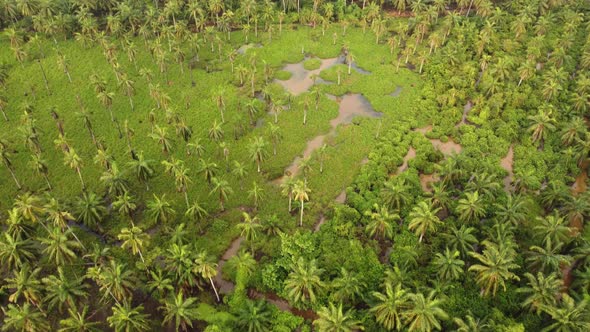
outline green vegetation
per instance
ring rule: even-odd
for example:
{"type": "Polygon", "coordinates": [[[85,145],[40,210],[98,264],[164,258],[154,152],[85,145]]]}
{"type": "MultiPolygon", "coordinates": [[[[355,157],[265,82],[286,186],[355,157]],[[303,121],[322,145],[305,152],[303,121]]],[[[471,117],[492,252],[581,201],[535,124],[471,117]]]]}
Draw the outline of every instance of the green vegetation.
{"type": "Polygon", "coordinates": [[[587,190],[590,161],[590,44],[589,3],[569,0],[465,1],[433,0],[359,1],[89,0],[0,0],[0,318],[2,331],[335,331],[590,331],[590,236],[585,224],[590,217],[590,194],[587,190]],[[298,64],[305,69],[293,74],[286,64],[298,64]]]}

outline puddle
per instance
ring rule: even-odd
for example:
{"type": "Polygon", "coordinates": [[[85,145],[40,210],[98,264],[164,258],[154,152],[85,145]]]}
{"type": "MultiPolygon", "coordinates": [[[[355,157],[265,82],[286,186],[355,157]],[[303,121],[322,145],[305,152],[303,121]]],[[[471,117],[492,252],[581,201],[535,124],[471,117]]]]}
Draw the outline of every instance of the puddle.
{"type": "Polygon", "coordinates": [[[583,163],[581,167],[582,172],[577,176],[575,181],[573,185],[572,186],[572,192],[575,194],[579,194],[584,192],[587,190],[588,168],[590,166],[590,162],[586,161],[588,162],[583,163]]]}
{"type": "Polygon", "coordinates": [[[408,151],[408,152],[404,158],[403,161],[402,165],[398,167],[397,174],[398,174],[408,169],[408,161],[416,157],[416,151],[411,145],[408,151]]]}
{"type": "MultiPolygon", "coordinates": [[[[303,152],[302,156],[297,156],[291,164],[286,169],[284,173],[286,175],[296,176],[299,170],[298,168],[298,164],[301,159],[309,158],[313,152],[321,147],[324,143],[326,137],[334,135],[337,127],[340,125],[344,125],[352,123],[353,119],[358,116],[362,117],[377,118],[381,117],[382,113],[375,111],[367,99],[362,94],[347,94],[342,97],[338,97],[327,95],[330,99],[339,103],[339,111],[338,116],[330,121],[331,129],[328,134],[320,135],[308,141],[306,147],[303,152]]],[[[273,181],[274,183],[281,184],[284,178],[284,176],[273,181]]]]}
{"type": "Polygon", "coordinates": [[[397,86],[395,90],[391,93],[389,95],[393,97],[399,97],[399,96],[401,93],[403,89],[401,86],[397,86]]]}
{"type": "MultiPolygon", "coordinates": [[[[287,90],[294,95],[298,95],[309,90],[314,84],[313,76],[316,76],[316,83],[321,84],[333,84],[333,82],[328,82],[318,77],[322,70],[328,69],[338,64],[344,64],[346,59],[342,56],[338,57],[325,59],[320,59],[321,63],[319,68],[314,70],[306,70],[304,67],[304,62],[312,58],[307,57],[301,62],[293,64],[287,64],[282,70],[290,72],[292,76],[287,80],[275,80],[273,81],[283,86],[287,90]]],[[[354,62],[351,66],[356,72],[363,74],[369,74],[371,73],[359,67],[354,62]]]]}
{"type": "Polygon", "coordinates": [[[414,129],[415,132],[419,132],[423,134],[427,134],[425,133],[432,131],[432,125],[430,125],[423,127],[414,129]]]}
{"type": "Polygon", "coordinates": [[[335,199],[335,202],[340,204],[344,204],[346,200],[347,196],[345,188],[335,199]]]}
{"type": "Polygon", "coordinates": [[[434,174],[421,174],[419,175],[420,179],[420,183],[422,188],[424,192],[432,192],[432,188],[430,187],[430,183],[437,182],[439,179],[438,175],[434,174]]]}
{"type": "Polygon", "coordinates": [[[238,48],[236,51],[238,54],[245,54],[248,49],[255,48],[261,48],[262,46],[262,44],[258,43],[257,44],[249,43],[250,44],[245,44],[238,48]]]}
{"type": "Polygon", "coordinates": [[[437,139],[429,139],[434,147],[434,148],[439,150],[445,155],[450,155],[454,153],[458,154],[462,151],[462,147],[460,144],[456,143],[451,139],[449,138],[447,142],[442,142],[441,140],[437,139]]]}
{"type": "Polygon", "coordinates": [[[505,191],[509,191],[511,187],[511,184],[513,176],[513,154],[514,156],[513,149],[513,145],[511,145],[506,156],[505,157],[501,159],[500,163],[502,168],[506,170],[509,174],[503,180],[505,191]]]}
{"type": "Polygon", "coordinates": [[[225,264],[229,259],[237,254],[240,248],[243,238],[239,237],[232,241],[229,247],[225,252],[218,263],[217,272],[216,276],[214,278],[215,283],[218,287],[218,292],[221,294],[227,294],[231,292],[235,287],[233,283],[222,278],[222,269],[225,264]]]}

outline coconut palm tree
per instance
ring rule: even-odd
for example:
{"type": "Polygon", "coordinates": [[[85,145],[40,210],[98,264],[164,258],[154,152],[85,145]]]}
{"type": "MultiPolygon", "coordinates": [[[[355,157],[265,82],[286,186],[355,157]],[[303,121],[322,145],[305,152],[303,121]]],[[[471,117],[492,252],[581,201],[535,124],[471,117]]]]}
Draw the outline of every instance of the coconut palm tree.
{"type": "Polygon", "coordinates": [[[155,125],[154,130],[154,132],[149,134],[148,136],[153,139],[159,144],[162,146],[162,151],[166,156],[171,151],[172,147],[172,143],[168,135],[168,128],[155,125]]]}
{"type": "Polygon", "coordinates": [[[366,284],[359,278],[358,274],[349,271],[342,267],[340,271],[340,276],[333,280],[330,286],[333,290],[332,295],[335,300],[339,302],[347,302],[354,303],[357,297],[363,297],[363,291],[366,287],[366,284]]]}
{"type": "Polygon", "coordinates": [[[402,206],[410,202],[411,200],[410,188],[407,184],[405,178],[401,177],[395,177],[394,179],[386,181],[383,186],[381,190],[381,197],[386,205],[391,209],[393,209],[397,211],[401,211],[402,206]]]}
{"type": "Polygon", "coordinates": [[[457,250],[451,251],[448,246],[443,253],[437,253],[432,263],[434,267],[437,272],[438,276],[441,280],[446,280],[451,281],[459,279],[463,275],[465,262],[459,258],[461,253],[457,250]]]}
{"type": "Polygon", "coordinates": [[[556,307],[558,295],[563,285],[562,280],[554,273],[549,274],[547,276],[540,272],[535,275],[527,272],[523,275],[527,278],[527,286],[518,289],[517,292],[527,295],[521,304],[522,307],[536,312],[539,315],[544,307],[556,307]]]}
{"type": "Polygon", "coordinates": [[[227,199],[229,195],[233,194],[233,189],[232,189],[227,181],[216,177],[213,177],[211,180],[212,186],[213,184],[213,189],[211,190],[209,195],[214,194],[214,193],[218,194],[220,205],[221,211],[225,211],[224,203],[227,199]]]}
{"type": "Polygon", "coordinates": [[[31,239],[23,239],[19,236],[14,236],[7,232],[6,231],[0,239],[0,257],[1,269],[4,273],[12,270],[21,268],[25,265],[34,260],[37,254],[36,250],[37,246],[31,239]]]}
{"type": "Polygon", "coordinates": [[[590,321],[588,317],[589,311],[587,298],[577,302],[566,293],[562,294],[561,302],[556,306],[542,306],[542,310],[550,316],[554,322],[548,326],[547,326],[545,330],[550,331],[558,331],[562,332],[569,331],[584,331],[590,329],[590,321]]]}
{"type": "Polygon", "coordinates": [[[567,221],[556,212],[552,215],[548,215],[543,217],[536,217],[535,223],[533,227],[533,231],[536,238],[542,240],[543,245],[550,243],[557,243],[555,244],[563,243],[568,244],[572,239],[571,235],[572,233],[572,228],[567,225],[567,221]]]}
{"type": "Polygon", "coordinates": [[[108,169],[101,175],[100,180],[105,187],[109,195],[118,196],[123,194],[127,192],[129,188],[129,184],[122,171],[120,171],[118,167],[116,162],[112,162],[110,168],[108,169]]]}
{"type": "Polygon", "coordinates": [[[199,173],[203,173],[207,182],[211,185],[213,178],[217,177],[218,168],[217,164],[213,162],[207,161],[201,158],[200,163],[200,167],[198,171],[199,173]]]}
{"type": "Polygon", "coordinates": [[[263,332],[271,330],[272,318],[271,314],[265,301],[261,300],[256,301],[246,300],[245,304],[239,307],[236,317],[236,329],[241,331],[256,332],[263,332]]]}
{"type": "Polygon", "coordinates": [[[262,172],[261,171],[261,164],[266,158],[268,154],[266,150],[267,143],[262,136],[258,136],[251,141],[249,145],[249,151],[250,157],[256,164],[258,173],[262,172]]]}
{"type": "Polygon", "coordinates": [[[153,200],[148,201],[146,205],[147,209],[146,211],[148,215],[154,222],[159,223],[166,223],[172,219],[175,215],[175,211],[169,201],[165,199],[165,194],[159,197],[155,194],[153,194],[153,200]]]}
{"type": "Polygon", "coordinates": [[[364,215],[370,218],[369,222],[365,228],[366,232],[372,237],[376,238],[381,237],[383,241],[387,238],[391,239],[393,236],[393,222],[397,220],[401,220],[398,214],[390,214],[388,209],[384,206],[380,206],[375,203],[372,210],[365,211],[364,215]]]}
{"type": "Polygon", "coordinates": [[[281,141],[283,137],[279,126],[274,124],[269,124],[269,126],[268,133],[272,142],[273,146],[273,155],[277,155],[277,147],[278,145],[281,141]]]}
{"type": "Polygon", "coordinates": [[[294,178],[291,176],[287,176],[285,180],[280,184],[281,190],[282,195],[288,197],[288,201],[289,201],[288,205],[289,213],[291,212],[292,208],[292,202],[294,195],[294,190],[296,182],[294,178]]]}
{"type": "Polygon", "coordinates": [[[174,323],[174,326],[177,331],[182,330],[187,331],[189,327],[193,328],[192,321],[197,320],[198,316],[196,303],[198,298],[191,297],[185,298],[182,290],[180,290],[176,296],[172,295],[168,297],[160,308],[164,311],[165,315],[163,320],[163,324],[169,324],[174,323]]]}
{"type": "Polygon", "coordinates": [[[221,128],[222,123],[218,123],[216,119],[214,121],[211,128],[209,129],[208,134],[209,138],[213,141],[217,142],[224,138],[224,133],[222,127],[221,128]]]}
{"type": "Polygon", "coordinates": [[[459,199],[457,207],[457,212],[459,215],[459,220],[464,221],[468,223],[473,222],[482,217],[485,216],[485,208],[484,210],[482,199],[480,199],[478,191],[476,191],[471,193],[466,191],[465,198],[459,199]]]}
{"type": "Polygon", "coordinates": [[[262,226],[258,217],[251,217],[247,212],[243,212],[242,217],[243,215],[243,221],[237,224],[237,228],[241,230],[240,236],[244,238],[250,245],[252,254],[254,254],[254,242],[258,235],[259,230],[262,226]]]}
{"type": "Polygon", "coordinates": [[[499,245],[484,239],[482,243],[485,248],[482,253],[470,252],[470,256],[478,260],[482,264],[473,264],[468,270],[476,273],[476,283],[480,286],[482,295],[495,295],[500,285],[506,291],[506,281],[513,280],[519,280],[519,277],[511,271],[520,267],[514,262],[515,258],[515,253],[513,249],[504,245],[499,245]]]}
{"type": "Polygon", "coordinates": [[[64,152],[64,165],[65,165],[76,171],[77,174],[82,185],[82,189],[85,190],[86,186],[81,173],[82,161],[82,160],[73,148],[70,148],[68,151],[64,152]]]}
{"type": "Polygon", "coordinates": [[[66,304],[69,310],[75,310],[80,300],[87,298],[88,294],[85,289],[89,286],[83,283],[83,278],[79,277],[71,278],[65,274],[61,265],[57,270],[57,275],[50,275],[41,279],[45,287],[46,295],[42,302],[46,302],[50,310],[57,306],[60,313],[63,313],[63,305],[66,304]]]}
{"type": "Polygon", "coordinates": [[[435,292],[433,291],[426,297],[421,293],[413,294],[409,294],[409,301],[410,303],[409,308],[403,315],[408,325],[408,330],[411,331],[424,331],[423,332],[435,330],[439,330],[442,328],[439,320],[445,320],[449,318],[448,314],[441,308],[442,300],[435,298],[435,292]]]}
{"type": "Polygon", "coordinates": [[[290,273],[285,281],[285,287],[289,300],[296,305],[312,303],[315,303],[317,299],[317,294],[323,292],[325,285],[321,278],[321,274],[323,273],[323,269],[318,268],[315,260],[307,261],[301,256],[297,261],[293,262],[290,273]]]}
{"type": "Polygon", "coordinates": [[[119,332],[125,331],[126,332],[140,332],[149,330],[149,325],[148,323],[149,315],[143,313],[143,306],[133,307],[128,303],[116,304],[112,308],[112,315],[106,318],[110,327],[119,332]]]}
{"type": "Polygon", "coordinates": [[[131,171],[135,174],[140,183],[147,185],[145,189],[149,191],[149,187],[148,182],[154,175],[154,171],[152,167],[154,161],[150,160],[146,160],[144,157],[143,152],[139,152],[137,155],[137,159],[134,159],[130,162],[128,164],[131,169],[131,171]]]}
{"type": "Polygon", "coordinates": [[[106,90],[102,90],[97,93],[97,97],[102,105],[108,110],[111,118],[111,122],[115,122],[114,116],[112,110],[112,105],[115,94],[112,92],[107,92],[106,90]]]}
{"type": "Polygon", "coordinates": [[[248,191],[248,197],[253,199],[255,209],[258,209],[259,205],[265,198],[265,196],[264,189],[260,186],[259,186],[254,180],[252,189],[248,191]]]}
{"type": "Polygon", "coordinates": [[[81,197],[78,197],[75,203],[74,208],[74,215],[77,220],[90,227],[97,226],[101,221],[103,217],[106,213],[106,208],[102,205],[103,203],[101,199],[93,192],[84,192],[81,197]]]}
{"type": "Polygon", "coordinates": [[[298,201],[299,201],[300,205],[300,226],[301,228],[303,224],[304,202],[309,200],[309,194],[311,191],[311,189],[309,189],[304,181],[298,180],[293,186],[292,193],[293,191],[293,198],[298,201]]]}
{"type": "Polygon", "coordinates": [[[233,175],[238,178],[238,179],[240,183],[240,188],[242,191],[243,187],[243,181],[246,176],[247,176],[248,172],[246,168],[243,164],[238,161],[234,160],[233,163],[232,175],[233,175]]]}
{"type": "Polygon", "coordinates": [[[5,279],[5,288],[12,291],[8,299],[11,303],[17,303],[21,299],[29,303],[36,305],[41,302],[41,298],[42,288],[39,275],[42,269],[38,268],[31,270],[30,266],[26,263],[21,269],[14,272],[12,277],[5,279]]]}
{"type": "Polygon", "coordinates": [[[352,313],[350,310],[343,313],[342,304],[340,302],[337,308],[331,301],[328,307],[321,307],[318,313],[318,318],[313,323],[318,332],[350,332],[359,330],[363,330],[361,323],[352,318],[352,313]]]}
{"type": "Polygon", "coordinates": [[[53,227],[49,229],[48,236],[39,238],[39,242],[46,246],[42,251],[50,262],[58,266],[62,266],[74,260],[77,256],[74,250],[79,249],[83,246],[79,242],[69,239],[69,235],[73,232],[69,228],[65,231],[58,227],[53,227]]]}
{"type": "Polygon", "coordinates": [[[546,242],[543,247],[537,246],[530,246],[528,255],[529,254],[526,260],[530,265],[531,270],[543,272],[555,272],[559,271],[559,268],[563,266],[569,266],[573,260],[572,256],[561,254],[563,245],[563,243],[558,243],[554,244],[551,242],[546,242]]]}
{"type": "Polygon", "coordinates": [[[374,314],[377,322],[378,323],[387,330],[401,330],[404,325],[402,318],[402,314],[409,308],[409,298],[407,292],[402,287],[400,282],[394,286],[390,283],[385,283],[385,293],[373,292],[372,295],[376,300],[375,305],[370,308],[370,312],[374,314]]]}
{"type": "Polygon", "coordinates": [[[25,303],[21,305],[8,304],[7,308],[2,306],[2,310],[5,317],[2,328],[1,326],[2,331],[15,331],[32,332],[49,331],[50,329],[46,316],[42,312],[37,310],[28,303],[25,303]]]}
{"type": "Polygon", "coordinates": [[[556,121],[552,116],[552,109],[549,107],[545,107],[540,109],[537,115],[527,117],[531,124],[528,130],[531,132],[532,138],[533,143],[539,141],[542,145],[550,132],[552,132],[557,128],[555,127],[556,121]]]}
{"type": "Polygon", "coordinates": [[[48,176],[49,172],[48,167],[46,161],[42,159],[40,154],[33,154],[31,157],[32,159],[30,163],[31,167],[37,174],[42,176],[44,179],[50,191],[52,190],[52,187],[49,181],[48,176]]]}
{"type": "Polygon", "coordinates": [[[89,307],[86,305],[84,305],[80,312],[73,308],[68,309],[69,318],[59,320],[59,332],[99,332],[102,330],[97,327],[100,324],[97,322],[93,322],[89,321],[88,312],[89,307]]]}
{"type": "Polygon", "coordinates": [[[139,254],[141,259],[145,264],[145,261],[142,253],[143,249],[147,244],[149,240],[149,235],[143,232],[143,231],[140,227],[136,226],[132,222],[131,228],[126,227],[121,230],[117,237],[122,242],[120,246],[124,249],[130,249],[133,255],[139,254]]]}
{"type": "Polygon", "coordinates": [[[132,290],[136,288],[137,280],[134,274],[134,270],[127,268],[126,264],[119,263],[111,259],[108,264],[103,264],[99,267],[92,267],[87,270],[86,276],[96,282],[101,292],[103,292],[103,300],[110,296],[118,303],[131,297],[132,290]]]}
{"type": "Polygon", "coordinates": [[[437,214],[440,208],[433,208],[432,203],[429,199],[428,201],[422,201],[417,204],[410,213],[410,223],[408,226],[409,229],[414,231],[419,238],[419,242],[422,242],[423,238],[427,231],[435,231],[437,226],[442,223],[436,214],[437,214]]]}
{"type": "Polygon", "coordinates": [[[213,281],[213,279],[217,274],[217,263],[211,261],[206,252],[202,250],[197,256],[195,260],[195,268],[197,273],[204,279],[208,279],[214,291],[217,301],[220,302],[220,298],[217,290],[213,281]]]}

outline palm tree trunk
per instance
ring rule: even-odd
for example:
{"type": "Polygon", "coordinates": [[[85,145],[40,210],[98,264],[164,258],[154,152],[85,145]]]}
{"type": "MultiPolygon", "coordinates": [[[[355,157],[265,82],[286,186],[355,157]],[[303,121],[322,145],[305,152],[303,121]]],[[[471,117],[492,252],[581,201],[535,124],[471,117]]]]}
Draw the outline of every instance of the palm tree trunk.
{"type": "Polygon", "coordinates": [[[12,168],[12,167],[9,166],[7,167],[19,190],[23,188],[22,187],[17,178],[12,168]]]}
{"type": "Polygon", "coordinates": [[[40,60],[38,59],[37,61],[40,67],[44,80],[45,86],[47,90],[49,95],[51,95],[51,91],[49,87],[48,82],[44,69],[40,60]]]}
{"type": "Polygon", "coordinates": [[[299,201],[301,202],[300,215],[300,227],[302,227],[303,218],[304,208],[304,202],[303,200],[299,201]]]}
{"type": "Polygon", "coordinates": [[[292,196],[290,193],[288,197],[288,202],[289,202],[288,204],[289,214],[292,210],[292,196]]]}
{"type": "Polygon", "coordinates": [[[190,207],[188,196],[187,190],[185,188],[184,193],[185,201],[188,209],[189,206],[190,207]]]}
{"type": "Polygon", "coordinates": [[[472,0],[471,0],[469,5],[468,10],[466,14],[466,18],[470,13],[470,11],[472,7],[474,1],[472,0]]]}
{"type": "Polygon", "coordinates": [[[7,123],[9,120],[7,116],[7,114],[6,114],[4,109],[0,109],[0,111],[1,111],[4,118],[7,123]]]}
{"type": "Polygon", "coordinates": [[[133,110],[134,112],[134,105],[133,100],[131,95],[128,95],[129,100],[132,112],[133,110]]]}
{"type": "Polygon", "coordinates": [[[216,296],[217,302],[220,302],[220,298],[216,288],[213,281],[211,277],[209,279],[213,289],[216,296]]]}
{"type": "Polygon", "coordinates": [[[47,176],[48,175],[44,173],[43,176],[47,184],[50,191],[52,190],[52,187],[47,176]]]}
{"type": "Polygon", "coordinates": [[[76,171],[78,175],[82,185],[82,189],[85,190],[86,188],[85,183],[82,176],[81,171],[79,167],[78,168],[77,166],[76,171]]]}

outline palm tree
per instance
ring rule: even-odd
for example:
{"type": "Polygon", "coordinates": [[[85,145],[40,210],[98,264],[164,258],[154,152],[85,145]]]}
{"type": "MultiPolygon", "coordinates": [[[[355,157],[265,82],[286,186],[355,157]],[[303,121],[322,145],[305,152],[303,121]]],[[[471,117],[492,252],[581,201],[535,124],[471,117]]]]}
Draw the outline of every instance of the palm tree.
{"type": "Polygon", "coordinates": [[[394,214],[390,214],[387,207],[383,206],[379,207],[379,205],[375,203],[372,210],[365,211],[364,215],[369,217],[370,219],[369,223],[366,225],[365,229],[370,236],[376,238],[380,237],[384,240],[387,238],[393,238],[393,222],[400,219],[399,215],[395,213],[394,214]]]}
{"type": "Polygon", "coordinates": [[[499,286],[506,290],[506,281],[511,280],[519,280],[519,276],[510,271],[519,268],[518,264],[514,263],[515,258],[515,254],[513,249],[504,245],[498,245],[485,239],[482,243],[485,247],[482,253],[471,252],[470,255],[478,260],[482,264],[474,264],[467,270],[477,272],[476,281],[481,288],[481,294],[495,296],[499,286]]]}
{"type": "Polygon", "coordinates": [[[167,201],[164,194],[160,197],[154,194],[153,193],[153,200],[147,201],[147,213],[150,217],[153,220],[157,223],[166,223],[172,219],[175,214],[175,211],[169,201],[167,201]]]}
{"type": "Polygon", "coordinates": [[[266,301],[260,300],[258,301],[246,300],[245,305],[240,306],[237,313],[236,326],[237,330],[252,332],[261,332],[270,331],[272,322],[271,312],[268,309],[266,301]]]}
{"type": "Polygon", "coordinates": [[[521,302],[522,307],[536,312],[539,315],[544,307],[554,307],[557,303],[557,299],[559,292],[563,285],[562,281],[554,272],[546,276],[539,271],[536,276],[528,272],[523,275],[528,279],[526,287],[519,288],[517,292],[529,295],[521,302]]]}
{"type": "Polygon", "coordinates": [[[175,329],[187,331],[188,327],[193,328],[192,321],[198,319],[197,305],[196,307],[197,298],[191,297],[185,298],[182,290],[180,290],[175,297],[172,295],[164,301],[164,305],[160,308],[164,311],[165,315],[163,320],[163,324],[171,323],[174,322],[175,329]]]}
{"type": "Polygon", "coordinates": [[[8,304],[8,307],[2,307],[2,311],[5,317],[2,328],[1,326],[2,331],[15,331],[32,332],[49,331],[50,327],[44,314],[31,306],[28,302],[21,305],[8,304]]]}
{"type": "Polygon", "coordinates": [[[113,314],[107,318],[108,325],[117,332],[138,332],[147,331],[149,327],[148,321],[149,315],[143,313],[143,306],[133,307],[128,303],[116,304],[112,309],[113,314]]]}
{"type": "Polygon", "coordinates": [[[569,243],[571,240],[572,229],[567,225],[567,221],[557,213],[543,217],[536,217],[535,225],[533,227],[533,231],[536,238],[542,239],[544,245],[548,243],[569,243]]]}
{"type": "Polygon", "coordinates": [[[296,182],[292,176],[287,176],[285,180],[280,184],[281,190],[282,195],[288,197],[288,208],[289,213],[291,212],[292,208],[292,201],[293,199],[295,186],[296,182]]]}
{"type": "Polygon", "coordinates": [[[33,269],[32,272],[29,265],[23,265],[21,269],[13,273],[13,277],[5,279],[6,282],[5,287],[13,291],[8,298],[9,302],[16,303],[21,299],[29,303],[37,305],[41,300],[41,294],[42,290],[41,283],[39,279],[40,268],[33,269]]]}
{"type": "Polygon", "coordinates": [[[68,228],[68,229],[64,231],[58,227],[52,227],[49,231],[48,237],[43,237],[39,239],[40,243],[46,246],[42,251],[51,262],[58,266],[62,266],[70,262],[76,258],[76,253],[73,251],[82,247],[80,243],[69,239],[69,235],[72,234],[72,230],[68,228]]]}
{"type": "Polygon", "coordinates": [[[130,220],[134,219],[132,217],[133,212],[137,209],[136,199],[128,192],[124,192],[123,194],[116,197],[112,203],[113,209],[117,210],[120,215],[125,216],[130,220]]]}
{"type": "Polygon", "coordinates": [[[0,241],[0,263],[2,263],[1,271],[7,272],[11,270],[20,268],[33,260],[36,256],[36,244],[30,239],[23,239],[19,236],[14,236],[5,231],[0,241]]]}
{"type": "Polygon", "coordinates": [[[572,331],[584,331],[590,329],[588,302],[587,298],[577,302],[566,293],[562,293],[561,303],[557,306],[542,306],[542,310],[549,315],[554,321],[554,323],[546,327],[544,331],[557,331],[561,332],[572,331]]]}
{"type": "Polygon", "coordinates": [[[400,211],[401,207],[411,201],[410,188],[406,183],[405,178],[397,177],[392,180],[385,181],[383,188],[381,190],[381,196],[384,202],[390,209],[394,209],[400,211]]]}
{"type": "Polygon", "coordinates": [[[238,161],[234,160],[233,165],[232,174],[237,177],[240,183],[240,189],[243,189],[243,179],[247,176],[248,172],[246,168],[243,164],[238,161]]]}
{"type": "Polygon", "coordinates": [[[114,116],[112,110],[112,105],[115,94],[112,92],[108,92],[105,90],[98,92],[97,97],[102,104],[109,112],[111,119],[112,122],[115,122],[114,116]]]}
{"type": "Polygon", "coordinates": [[[252,254],[254,255],[254,240],[257,238],[259,230],[262,226],[258,217],[252,217],[247,213],[243,211],[242,217],[243,215],[243,221],[237,224],[237,228],[241,230],[240,236],[244,238],[250,245],[252,254]]]}
{"type": "Polygon", "coordinates": [[[459,258],[460,254],[458,250],[451,252],[448,247],[445,250],[444,254],[440,253],[437,253],[432,263],[435,268],[440,279],[452,281],[460,278],[464,272],[463,267],[464,269],[465,262],[459,258]]]}
{"type": "Polygon", "coordinates": [[[552,116],[552,109],[548,107],[540,109],[537,115],[527,117],[531,123],[529,130],[532,134],[532,139],[533,143],[539,141],[542,145],[547,137],[548,133],[555,130],[555,126],[556,120],[552,116]]]}
{"type": "Polygon", "coordinates": [[[218,177],[213,177],[211,181],[213,185],[213,189],[211,190],[209,195],[216,193],[218,194],[220,205],[221,211],[225,211],[224,203],[233,192],[233,190],[229,185],[228,181],[221,179],[216,178],[218,177]]]}
{"type": "Polygon", "coordinates": [[[248,191],[248,197],[253,199],[254,203],[255,209],[258,209],[259,205],[264,199],[265,198],[264,189],[255,182],[253,182],[253,186],[251,190],[248,191]]]}
{"type": "Polygon", "coordinates": [[[400,282],[395,287],[390,283],[385,283],[385,293],[373,292],[372,294],[377,301],[375,305],[370,308],[370,312],[374,314],[377,322],[387,330],[401,330],[404,324],[402,322],[402,314],[408,309],[409,301],[408,295],[404,289],[403,290],[400,282]]]}
{"type": "Polygon", "coordinates": [[[64,164],[69,167],[76,171],[82,185],[82,189],[85,190],[86,188],[81,172],[82,162],[82,160],[73,148],[71,148],[67,151],[63,153],[65,153],[64,160],[64,164]]]}
{"type": "Polygon", "coordinates": [[[448,314],[440,307],[443,301],[435,298],[435,293],[433,290],[426,298],[422,293],[412,294],[409,295],[410,305],[408,310],[404,314],[405,319],[409,325],[408,326],[408,331],[424,331],[441,330],[441,325],[438,319],[443,320],[448,319],[448,314]]]}
{"type": "Polygon", "coordinates": [[[314,320],[313,324],[317,329],[318,332],[350,332],[360,330],[364,330],[360,322],[353,319],[352,314],[350,310],[344,313],[343,314],[342,303],[339,304],[337,308],[334,304],[330,302],[328,307],[321,307],[318,313],[318,319],[314,320]]]}
{"type": "Polygon", "coordinates": [[[128,164],[132,171],[140,182],[146,185],[146,190],[150,191],[149,190],[148,180],[154,176],[154,171],[152,167],[153,161],[151,160],[146,160],[144,157],[143,152],[139,152],[137,155],[137,159],[134,159],[128,164]]]}
{"type": "Polygon", "coordinates": [[[12,167],[11,157],[9,149],[8,144],[5,140],[0,140],[0,161],[9,171],[19,190],[22,188],[22,187],[17,178],[14,172],[13,165],[12,167]]]}
{"type": "Polygon", "coordinates": [[[84,192],[81,197],[77,198],[74,208],[74,214],[77,220],[90,227],[93,227],[99,224],[103,217],[106,213],[106,208],[102,204],[102,200],[93,192],[84,192]]]}
{"type": "Polygon", "coordinates": [[[96,282],[101,292],[103,292],[103,299],[110,296],[118,303],[131,297],[132,290],[136,288],[136,278],[134,274],[135,270],[127,268],[126,264],[119,263],[112,259],[111,259],[108,264],[103,264],[99,267],[92,267],[87,270],[86,276],[96,282]]]}
{"type": "Polygon", "coordinates": [[[459,214],[459,220],[467,222],[472,222],[479,218],[485,216],[485,210],[482,205],[483,203],[479,196],[478,190],[472,193],[468,192],[465,193],[465,198],[459,199],[457,207],[457,211],[459,214]]]}
{"type": "Polygon", "coordinates": [[[48,168],[46,161],[41,158],[40,154],[33,154],[32,157],[31,163],[31,167],[35,172],[43,177],[50,191],[52,190],[52,187],[49,181],[48,176],[49,171],[48,168]]]}
{"type": "Polygon", "coordinates": [[[267,145],[266,141],[262,137],[258,136],[253,139],[250,144],[249,147],[250,158],[257,163],[257,170],[259,174],[261,171],[261,166],[262,162],[266,159],[267,155],[266,147],[267,145]]]}
{"type": "Polygon", "coordinates": [[[217,142],[224,138],[224,133],[222,127],[221,128],[222,123],[218,123],[216,119],[214,121],[211,128],[209,129],[208,134],[209,138],[214,141],[217,142]]]}
{"type": "Polygon", "coordinates": [[[78,301],[83,298],[87,298],[88,294],[84,289],[88,287],[83,282],[83,278],[77,277],[71,279],[65,275],[62,267],[60,266],[57,270],[58,275],[52,275],[42,278],[42,281],[45,286],[46,291],[46,295],[43,301],[48,304],[48,308],[52,309],[57,305],[59,312],[63,313],[63,304],[67,304],[69,310],[75,310],[77,306],[78,301]]]}
{"type": "Polygon", "coordinates": [[[343,266],[340,271],[340,276],[334,279],[330,287],[334,290],[332,294],[333,298],[337,301],[342,302],[349,302],[354,303],[355,299],[362,296],[364,288],[366,288],[366,284],[360,280],[356,273],[349,272],[343,266]]]}
{"type": "Polygon", "coordinates": [[[123,172],[119,171],[119,169],[116,162],[112,162],[110,168],[108,169],[101,175],[100,180],[106,188],[109,195],[119,196],[127,192],[129,188],[129,183],[125,178],[123,172]]]}
{"type": "Polygon", "coordinates": [[[429,199],[428,201],[422,201],[417,204],[409,214],[411,220],[408,226],[409,230],[414,230],[417,236],[420,235],[419,242],[422,242],[423,238],[427,231],[435,231],[438,224],[442,224],[442,223],[436,214],[437,214],[440,208],[433,208],[432,203],[429,199]]]}
{"type": "Polygon", "coordinates": [[[268,132],[273,145],[273,155],[277,155],[277,147],[283,137],[281,133],[281,130],[279,126],[274,124],[270,124],[269,127],[268,132]]]}
{"type": "Polygon", "coordinates": [[[154,132],[148,135],[162,146],[162,152],[166,155],[171,151],[172,147],[172,143],[169,138],[168,135],[168,128],[155,125],[154,130],[154,132]]]}
{"type": "Polygon", "coordinates": [[[569,266],[572,262],[573,258],[570,256],[561,254],[563,245],[563,243],[552,244],[552,242],[546,242],[543,247],[537,246],[531,246],[529,249],[529,254],[526,260],[530,264],[530,268],[535,271],[547,272],[545,271],[554,272],[559,271],[560,266],[569,266]]]}
{"type": "Polygon", "coordinates": [[[23,218],[32,222],[33,223],[37,223],[40,218],[39,214],[43,213],[43,207],[40,198],[36,195],[29,192],[25,193],[17,196],[14,202],[14,207],[23,218]]]}
{"type": "Polygon", "coordinates": [[[60,327],[58,331],[61,332],[100,332],[101,330],[96,326],[100,324],[96,322],[90,322],[88,315],[88,306],[84,305],[81,312],[79,312],[74,308],[68,309],[69,317],[65,319],[61,319],[59,323],[60,327]]]}
{"type": "Polygon", "coordinates": [[[309,189],[304,181],[298,180],[294,185],[292,190],[293,194],[295,200],[299,201],[300,205],[300,226],[301,228],[303,224],[304,202],[309,200],[309,194],[311,191],[311,189],[309,189]]]}
{"type": "Polygon", "coordinates": [[[213,279],[217,274],[217,263],[212,262],[205,251],[200,252],[195,260],[196,266],[196,272],[200,274],[202,278],[209,280],[212,287],[216,296],[217,302],[220,302],[220,298],[217,290],[213,281],[213,279]]]}
{"type": "Polygon", "coordinates": [[[139,254],[139,255],[143,263],[146,263],[142,254],[142,250],[147,243],[149,239],[149,235],[144,233],[140,227],[136,226],[132,223],[131,229],[126,227],[121,230],[117,237],[122,242],[120,246],[124,249],[131,249],[133,255],[139,254]]]}
{"type": "Polygon", "coordinates": [[[325,286],[320,277],[323,272],[323,269],[318,268],[315,260],[307,261],[301,256],[297,261],[292,264],[290,273],[285,281],[285,287],[289,300],[296,305],[310,303],[315,303],[317,299],[317,294],[322,292],[325,286]]]}

